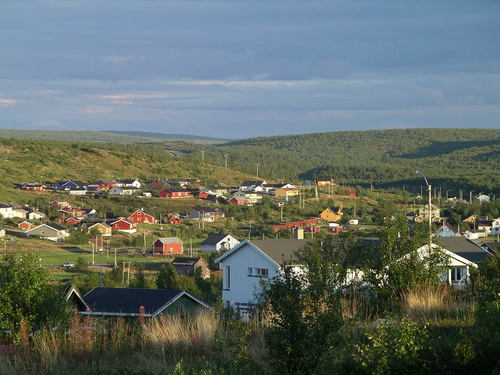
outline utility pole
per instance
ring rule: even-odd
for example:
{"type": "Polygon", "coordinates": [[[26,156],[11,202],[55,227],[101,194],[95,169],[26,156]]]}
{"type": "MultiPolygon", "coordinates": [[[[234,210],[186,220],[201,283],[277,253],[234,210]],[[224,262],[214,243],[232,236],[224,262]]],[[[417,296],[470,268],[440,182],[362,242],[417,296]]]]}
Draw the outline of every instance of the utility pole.
{"type": "Polygon", "coordinates": [[[258,179],[259,176],[259,163],[256,163],[256,175],[258,179]]]}
{"type": "Polygon", "coordinates": [[[228,154],[225,154],[225,167],[227,170],[228,164],[228,154]]]}
{"type": "Polygon", "coordinates": [[[203,150],[201,151],[202,157],[202,163],[204,160],[204,155],[205,151],[203,150]]]}

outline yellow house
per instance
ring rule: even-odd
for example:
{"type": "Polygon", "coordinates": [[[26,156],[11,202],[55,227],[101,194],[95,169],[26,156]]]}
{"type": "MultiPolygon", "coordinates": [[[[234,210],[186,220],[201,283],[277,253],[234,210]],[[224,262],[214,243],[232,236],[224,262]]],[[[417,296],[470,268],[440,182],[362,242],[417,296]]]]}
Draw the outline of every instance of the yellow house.
{"type": "Polygon", "coordinates": [[[337,221],[341,219],[343,214],[342,212],[342,208],[340,207],[327,207],[320,215],[321,218],[326,221],[337,221]]]}
{"type": "Polygon", "coordinates": [[[328,186],[333,185],[333,178],[330,176],[318,176],[316,179],[316,184],[319,186],[328,186]]]}
{"type": "Polygon", "coordinates": [[[104,223],[97,223],[88,227],[88,232],[89,234],[92,229],[96,228],[102,236],[111,236],[112,234],[112,227],[104,223]]]}
{"type": "Polygon", "coordinates": [[[279,188],[275,190],[275,196],[278,197],[290,198],[296,196],[300,194],[300,190],[296,188],[279,188]]]}

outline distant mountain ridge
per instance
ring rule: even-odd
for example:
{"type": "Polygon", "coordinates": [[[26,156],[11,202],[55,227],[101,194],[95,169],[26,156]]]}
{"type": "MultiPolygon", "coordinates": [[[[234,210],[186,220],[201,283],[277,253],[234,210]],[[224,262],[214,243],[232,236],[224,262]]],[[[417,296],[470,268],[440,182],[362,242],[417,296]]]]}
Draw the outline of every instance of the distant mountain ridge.
{"type": "Polygon", "coordinates": [[[109,133],[125,135],[130,136],[150,138],[159,138],[165,140],[170,140],[174,139],[181,140],[200,140],[218,142],[225,142],[236,141],[236,139],[226,139],[210,137],[203,136],[199,136],[183,134],[171,134],[155,132],[131,131],[122,131],[106,130],[105,133],[109,133]]]}
{"type": "Polygon", "coordinates": [[[183,134],[172,134],[137,131],[115,131],[111,130],[103,131],[79,131],[57,130],[36,130],[14,129],[0,129],[0,138],[29,139],[75,142],[119,143],[142,143],[172,141],[185,141],[199,143],[210,143],[214,144],[235,141],[234,139],[224,139],[183,134]]]}

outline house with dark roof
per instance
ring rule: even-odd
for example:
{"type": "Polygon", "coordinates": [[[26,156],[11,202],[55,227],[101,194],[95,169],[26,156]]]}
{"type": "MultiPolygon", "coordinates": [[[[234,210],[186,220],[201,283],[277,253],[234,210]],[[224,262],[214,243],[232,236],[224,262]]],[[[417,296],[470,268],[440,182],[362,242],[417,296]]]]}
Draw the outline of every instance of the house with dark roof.
{"type": "Polygon", "coordinates": [[[199,268],[201,272],[201,276],[205,279],[210,277],[210,271],[208,268],[208,264],[203,257],[176,257],[171,263],[176,270],[179,276],[186,276],[190,274],[194,274],[197,268],[199,268]]]}
{"type": "Polygon", "coordinates": [[[211,252],[228,251],[241,242],[229,234],[211,234],[208,238],[201,242],[201,252],[211,252]]]}
{"type": "Polygon", "coordinates": [[[65,238],[69,236],[69,229],[60,225],[51,223],[44,224],[38,226],[28,230],[25,232],[27,237],[38,237],[50,240],[56,242],[64,242],[65,238]]]}
{"type": "Polygon", "coordinates": [[[460,236],[460,234],[457,229],[450,224],[446,222],[443,222],[435,233],[436,237],[451,237],[460,236]]]}
{"type": "MultiPolygon", "coordinates": [[[[121,288],[101,287],[96,287],[82,297],[80,297],[81,301],[77,304],[80,314],[113,317],[111,316],[134,317],[140,316],[149,317],[155,317],[161,314],[185,314],[189,315],[194,314],[201,310],[213,311],[210,307],[193,296],[184,290],[160,289],[121,288]]],[[[68,300],[72,297],[78,297],[74,290],[67,295],[68,300]]]]}
{"type": "Polygon", "coordinates": [[[321,220],[322,219],[326,221],[330,221],[334,222],[335,221],[339,221],[342,217],[343,216],[342,207],[328,207],[320,213],[321,220]]]}
{"type": "Polygon", "coordinates": [[[190,210],[188,214],[190,219],[192,219],[210,222],[221,219],[224,219],[226,214],[225,212],[217,208],[209,207],[195,207],[190,210]]]}
{"type": "MultiPolygon", "coordinates": [[[[491,253],[473,241],[462,236],[456,237],[443,237],[438,239],[437,243],[432,245],[434,248],[438,249],[448,256],[448,269],[443,272],[441,276],[443,281],[459,289],[465,287],[468,281],[472,269],[477,268],[479,264],[492,254],[491,253]]],[[[424,245],[417,251],[427,251],[429,245],[424,245]]]]}
{"type": "Polygon", "coordinates": [[[308,241],[303,239],[283,239],[281,240],[244,240],[237,245],[231,250],[218,257],[215,261],[223,272],[223,282],[222,299],[225,306],[234,308],[245,319],[251,315],[256,305],[256,293],[262,285],[260,283],[262,279],[270,279],[281,274],[280,265],[287,261],[296,261],[295,252],[306,245],[308,241]]]}

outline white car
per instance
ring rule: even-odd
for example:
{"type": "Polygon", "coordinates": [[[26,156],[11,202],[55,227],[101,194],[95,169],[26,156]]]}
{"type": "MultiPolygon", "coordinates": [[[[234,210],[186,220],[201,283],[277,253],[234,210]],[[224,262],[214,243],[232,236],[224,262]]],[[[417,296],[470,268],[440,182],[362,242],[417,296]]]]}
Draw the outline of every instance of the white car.
{"type": "Polygon", "coordinates": [[[74,264],[67,262],[66,262],[62,264],[61,267],[68,268],[73,268],[74,266],[74,264]]]}

